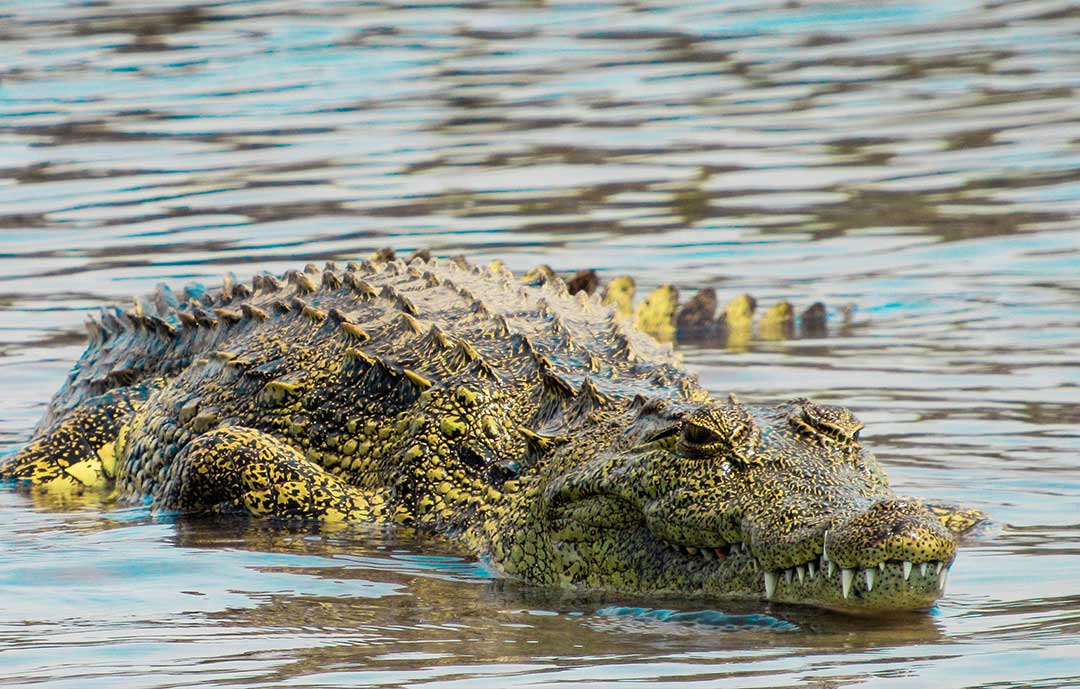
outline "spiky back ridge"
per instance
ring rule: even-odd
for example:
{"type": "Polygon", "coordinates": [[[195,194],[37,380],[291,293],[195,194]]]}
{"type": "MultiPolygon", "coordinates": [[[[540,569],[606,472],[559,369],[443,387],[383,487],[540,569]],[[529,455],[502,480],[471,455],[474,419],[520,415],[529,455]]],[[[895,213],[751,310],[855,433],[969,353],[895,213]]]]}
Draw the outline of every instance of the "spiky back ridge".
{"type": "Polygon", "coordinates": [[[178,295],[163,287],[128,310],[111,310],[89,324],[90,345],[53,401],[39,431],[93,395],[146,380],[173,377],[193,366],[213,362],[247,374],[269,390],[287,390],[291,378],[305,375],[297,354],[317,367],[338,356],[345,364],[371,371],[367,377],[407,403],[423,389],[446,382],[467,369],[480,383],[498,388],[530,386],[536,406],[530,422],[535,429],[564,421],[567,409],[582,411],[634,397],[703,397],[693,378],[680,369],[670,346],[658,344],[593,297],[570,295],[561,279],[543,276],[525,285],[504,268],[472,266],[451,260],[351,262],[342,270],[333,264],[287,272],[283,278],[257,274],[249,286],[227,280],[220,289],[205,291],[190,289],[178,295]]]}

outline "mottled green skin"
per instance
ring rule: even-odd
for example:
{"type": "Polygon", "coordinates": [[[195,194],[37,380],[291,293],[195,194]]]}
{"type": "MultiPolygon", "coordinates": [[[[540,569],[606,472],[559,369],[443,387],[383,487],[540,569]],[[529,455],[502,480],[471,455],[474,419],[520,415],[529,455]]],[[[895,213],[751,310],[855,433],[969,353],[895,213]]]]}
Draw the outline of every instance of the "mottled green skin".
{"type": "Polygon", "coordinates": [[[114,491],[122,499],[151,499],[159,508],[192,511],[240,511],[275,517],[396,522],[435,530],[468,546],[498,571],[538,584],[614,591],[778,600],[854,610],[927,608],[942,592],[937,563],[952,564],[956,537],[942,522],[964,520],[970,513],[933,512],[894,495],[874,457],[858,445],[859,422],[845,410],[800,400],[765,409],[712,399],[679,365],[675,356],[593,298],[568,294],[561,281],[542,276],[525,285],[504,269],[418,261],[377,261],[289,273],[283,282],[260,275],[251,288],[227,283],[220,291],[174,297],[164,289],[125,314],[108,314],[92,328],[92,343],[51,405],[31,444],[0,467],[0,477],[20,479],[51,493],[114,491]],[[854,575],[846,593],[840,579],[845,568],[854,575]]]}

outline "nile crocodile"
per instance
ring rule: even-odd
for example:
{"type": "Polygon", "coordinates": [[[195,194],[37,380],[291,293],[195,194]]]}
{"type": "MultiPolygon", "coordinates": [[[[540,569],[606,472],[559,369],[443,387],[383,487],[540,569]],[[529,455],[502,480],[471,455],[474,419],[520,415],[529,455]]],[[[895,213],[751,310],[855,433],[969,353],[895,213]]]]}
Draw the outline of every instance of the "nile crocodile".
{"type": "Polygon", "coordinates": [[[220,289],[178,296],[163,288],[126,311],[112,310],[90,324],[91,340],[27,446],[0,464],[0,477],[54,495],[100,492],[125,500],[149,500],[158,509],[191,512],[242,512],[274,518],[395,523],[430,530],[463,544],[498,572],[535,584],[612,592],[772,600],[854,611],[926,608],[941,596],[960,532],[980,516],[975,512],[932,507],[895,495],[874,456],[859,443],[861,424],[849,410],[797,398],[773,407],[747,406],[733,397],[715,399],[681,366],[671,349],[638,330],[595,296],[570,294],[562,280],[542,273],[523,282],[499,265],[479,267],[439,259],[383,260],[255,277],[250,287],[228,280],[220,289]]]}

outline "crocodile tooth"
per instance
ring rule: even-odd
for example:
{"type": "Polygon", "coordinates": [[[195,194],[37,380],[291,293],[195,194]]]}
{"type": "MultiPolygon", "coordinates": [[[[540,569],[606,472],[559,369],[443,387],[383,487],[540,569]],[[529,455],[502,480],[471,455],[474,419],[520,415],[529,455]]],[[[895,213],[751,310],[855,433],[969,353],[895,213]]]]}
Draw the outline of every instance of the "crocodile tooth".
{"type": "Polygon", "coordinates": [[[865,579],[867,587],[867,592],[872,591],[874,583],[876,572],[872,566],[864,570],[865,579]]]}
{"type": "Polygon", "coordinates": [[[939,573],[938,578],[938,587],[940,591],[944,592],[946,585],[949,572],[949,568],[945,568],[939,573]]]}
{"type": "Polygon", "coordinates": [[[926,577],[928,572],[928,563],[924,562],[920,564],[920,572],[921,576],[926,577]]]}
{"type": "Polygon", "coordinates": [[[703,548],[701,551],[702,555],[708,560],[711,560],[715,558],[714,550],[707,548],[703,548]]]}
{"type": "Polygon", "coordinates": [[[943,566],[944,568],[944,563],[939,561],[936,566],[936,570],[935,574],[939,576],[940,576],[943,566]]]}
{"type": "Polygon", "coordinates": [[[841,571],[842,590],[843,598],[846,599],[849,595],[851,590],[854,573],[854,569],[844,568],[841,571]]]}
{"type": "Polygon", "coordinates": [[[810,561],[807,565],[807,569],[810,579],[813,580],[816,574],[816,566],[814,561],[810,561]]]}
{"type": "Polygon", "coordinates": [[[912,568],[912,562],[905,560],[902,563],[903,573],[903,577],[905,581],[909,580],[912,568]]]}
{"type": "Polygon", "coordinates": [[[832,561],[828,561],[827,564],[827,576],[831,578],[834,572],[835,566],[834,568],[834,563],[832,561]]]}
{"type": "Polygon", "coordinates": [[[686,549],[689,554],[693,556],[697,555],[699,551],[697,547],[688,546],[686,549]]]}
{"type": "Polygon", "coordinates": [[[796,567],[796,571],[800,584],[804,583],[805,577],[805,568],[802,564],[796,567]]]}
{"type": "Polygon", "coordinates": [[[822,551],[822,560],[828,561],[829,559],[827,553],[827,545],[828,529],[824,533],[822,551]]]}
{"type": "Polygon", "coordinates": [[[789,568],[784,570],[785,583],[789,586],[791,585],[793,574],[792,569],[789,568]]]}
{"type": "Polygon", "coordinates": [[[776,589],[777,583],[777,576],[775,572],[771,571],[764,571],[764,579],[767,597],[767,598],[772,599],[776,589]]]}
{"type": "Polygon", "coordinates": [[[884,573],[886,568],[886,564],[883,560],[878,566],[881,572],[884,573]]]}

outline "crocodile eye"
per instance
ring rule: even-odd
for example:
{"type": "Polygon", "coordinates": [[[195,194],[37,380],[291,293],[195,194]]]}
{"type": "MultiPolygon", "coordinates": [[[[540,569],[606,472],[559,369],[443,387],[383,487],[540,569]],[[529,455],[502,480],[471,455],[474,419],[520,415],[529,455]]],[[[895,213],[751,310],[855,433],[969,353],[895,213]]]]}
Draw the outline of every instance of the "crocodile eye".
{"type": "Polygon", "coordinates": [[[722,405],[711,405],[698,410],[685,422],[680,440],[680,449],[686,456],[697,457],[711,456],[732,458],[743,463],[752,462],[761,434],[749,413],[735,401],[722,405]]]}
{"type": "Polygon", "coordinates": [[[683,441],[688,444],[700,446],[709,445],[720,442],[722,439],[717,433],[710,429],[693,423],[688,423],[683,433],[683,441]]]}
{"type": "Polygon", "coordinates": [[[859,436],[863,425],[850,410],[842,407],[827,405],[819,405],[804,399],[794,401],[799,405],[796,411],[789,415],[789,422],[796,431],[812,438],[820,444],[845,446],[854,449],[859,449],[859,436]]]}

